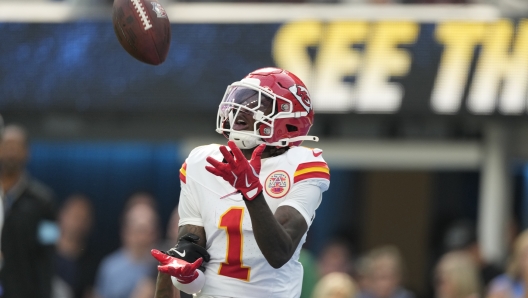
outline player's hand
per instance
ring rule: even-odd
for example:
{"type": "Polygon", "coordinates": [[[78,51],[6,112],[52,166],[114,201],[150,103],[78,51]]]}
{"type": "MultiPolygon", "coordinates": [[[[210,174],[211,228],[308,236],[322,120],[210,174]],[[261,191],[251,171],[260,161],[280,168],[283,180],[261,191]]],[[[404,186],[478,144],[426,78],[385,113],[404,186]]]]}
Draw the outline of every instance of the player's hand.
{"type": "Polygon", "coordinates": [[[226,146],[221,146],[220,150],[227,163],[223,163],[211,157],[207,157],[206,161],[212,165],[210,166],[206,166],[206,170],[217,176],[221,177],[228,182],[244,196],[248,200],[252,200],[258,196],[262,191],[262,186],[259,180],[259,176],[261,167],[261,156],[266,146],[264,143],[255,148],[250,161],[247,160],[239,148],[235,144],[233,141],[229,141],[228,145],[233,155],[227,150],[226,146]]]}
{"type": "Polygon", "coordinates": [[[152,248],[151,252],[152,256],[157,259],[161,263],[158,267],[158,271],[168,274],[175,277],[180,283],[185,284],[191,283],[193,281],[197,278],[199,274],[197,271],[203,261],[202,257],[198,259],[193,263],[189,263],[181,259],[175,258],[160,251],[152,248]]]}

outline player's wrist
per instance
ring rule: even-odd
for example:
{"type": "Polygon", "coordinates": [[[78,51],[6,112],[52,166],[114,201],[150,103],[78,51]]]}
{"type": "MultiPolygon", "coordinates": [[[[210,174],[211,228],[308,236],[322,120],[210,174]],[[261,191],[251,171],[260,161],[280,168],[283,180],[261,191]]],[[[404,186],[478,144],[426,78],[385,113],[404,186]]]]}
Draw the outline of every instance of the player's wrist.
{"type": "Polygon", "coordinates": [[[249,201],[251,201],[255,199],[262,194],[263,189],[262,185],[259,184],[254,188],[249,191],[243,192],[245,191],[240,191],[242,195],[244,200],[249,201]]]}
{"type": "Polygon", "coordinates": [[[197,278],[198,278],[199,274],[198,271],[200,270],[197,270],[193,272],[192,275],[186,276],[174,276],[178,282],[179,282],[182,284],[188,284],[192,282],[197,278]]]}
{"type": "Polygon", "coordinates": [[[199,270],[197,270],[197,275],[195,279],[188,283],[183,283],[173,276],[171,276],[171,280],[174,286],[181,291],[182,291],[189,294],[194,294],[200,292],[200,291],[203,287],[205,283],[205,274],[203,273],[199,270]]]}

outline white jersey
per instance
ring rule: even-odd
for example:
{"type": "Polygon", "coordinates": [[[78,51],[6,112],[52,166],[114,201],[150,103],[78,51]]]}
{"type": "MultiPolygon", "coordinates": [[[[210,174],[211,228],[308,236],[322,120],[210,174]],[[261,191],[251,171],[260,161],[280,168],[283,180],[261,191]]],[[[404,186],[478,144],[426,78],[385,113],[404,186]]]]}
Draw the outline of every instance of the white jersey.
{"type": "MultiPolygon", "coordinates": [[[[285,265],[278,269],[271,267],[260,250],[255,239],[249,214],[242,197],[228,182],[210,173],[205,169],[207,156],[211,156],[220,161],[224,159],[219,149],[220,145],[208,145],[196,148],[192,151],[180,171],[181,189],[179,208],[180,218],[179,226],[188,225],[204,226],[206,236],[206,248],[211,257],[210,262],[206,263],[206,282],[198,297],[269,298],[292,298],[300,296],[303,272],[302,266],[298,261],[300,250],[306,238],[305,234],[292,257],[285,265]]],[[[281,206],[291,206],[301,213],[309,227],[315,215],[315,211],[321,202],[322,194],[329,186],[329,170],[321,155],[321,150],[302,147],[293,147],[282,155],[263,159],[260,177],[265,199],[273,213],[281,206]]]]}

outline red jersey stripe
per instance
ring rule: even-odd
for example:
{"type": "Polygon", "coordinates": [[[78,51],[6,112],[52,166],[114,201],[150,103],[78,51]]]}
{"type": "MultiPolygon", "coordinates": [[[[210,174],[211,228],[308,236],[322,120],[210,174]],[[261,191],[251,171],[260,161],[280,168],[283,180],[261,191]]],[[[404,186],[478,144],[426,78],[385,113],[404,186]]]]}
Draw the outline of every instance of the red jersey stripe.
{"type": "Polygon", "coordinates": [[[303,163],[298,166],[296,170],[296,171],[301,170],[306,168],[315,167],[324,167],[328,168],[328,166],[326,162],[306,162],[308,163],[303,163]]]}
{"type": "Polygon", "coordinates": [[[330,180],[330,174],[321,172],[310,172],[308,173],[307,173],[300,175],[294,177],[294,183],[296,183],[303,180],[314,178],[321,178],[325,179],[330,180]]]}
{"type": "Polygon", "coordinates": [[[184,164],[183,164],[181,169],[180,170],[180,180],[184,183],[186,183],[186,169],[187,165],[185,161],[184,164]]]}

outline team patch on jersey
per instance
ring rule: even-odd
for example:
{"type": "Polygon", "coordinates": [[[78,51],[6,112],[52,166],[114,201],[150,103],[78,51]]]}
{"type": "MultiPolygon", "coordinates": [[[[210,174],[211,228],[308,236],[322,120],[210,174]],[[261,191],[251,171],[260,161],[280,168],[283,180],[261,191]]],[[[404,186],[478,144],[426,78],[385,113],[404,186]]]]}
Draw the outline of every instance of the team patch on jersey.
{"type": "Polygon", "coordinates": [[[306,162],[308,163],[303,163],[298,166],[296,171],[294,174],[294,183],[307,179],[315,178],[330,179],[330,175],[328,165],[324,162],[306,162]]]}
{"type": "Polygon", "coordinates": [[[180,170],[180,180],[184,183],[186,183],[186,169],[187,165],[186,162],[184,162],[180,170]]]}
{"type": "Polygon", "coordinates": [[[285,171],[279,170],[271,173],[266,179],[265,183],[265,187],[266,192],[270,197],[275,198],[281,198],[287,194],[290,189],[290,177],[285,171]]]}

